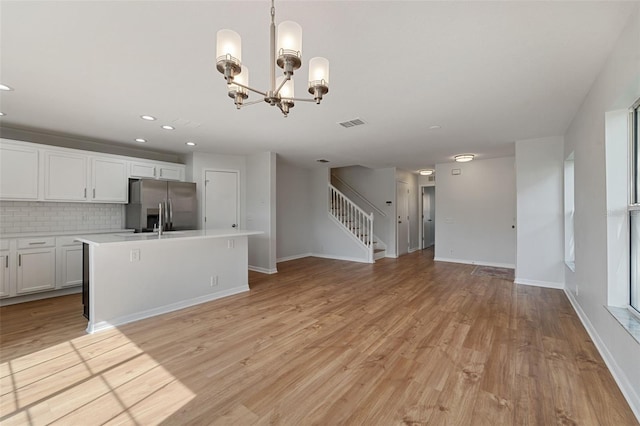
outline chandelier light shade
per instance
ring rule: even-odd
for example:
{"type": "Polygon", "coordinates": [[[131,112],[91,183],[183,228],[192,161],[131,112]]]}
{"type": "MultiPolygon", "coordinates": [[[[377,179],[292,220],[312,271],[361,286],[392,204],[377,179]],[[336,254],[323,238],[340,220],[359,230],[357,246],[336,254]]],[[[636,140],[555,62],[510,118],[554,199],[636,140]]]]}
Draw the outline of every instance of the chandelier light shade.
{"type": "Polygon", "coordinates": [[[216,54],[217,60],[217,69],[224,74],[227,79],[227,73],[232,77],[241,72],[241,38],[239,34],[232,30],[224,29],[217,32],[216,54]]]}
{"type": "Polygon", "coordinates": [[[309,75],[308,92],[313,95],[313,99],[299,99],[294,97],[294,82],[292,78],[295,70],[299,69],[302,65],[302,29],[300,25],[292,21],[284,21],[278,25],[276,39],[275,12],[274,0],[271,1],[270,48],[270,88],[266,91],[260,91],[249,86],[248,69],[241,63],[241,36],[232,30],[225,29],[217,31],[216,50],[216,69],[223,74],[228,86],[228,95],[233,99],[237,108],[263,102],[279,108],[286,117],[296,101],[314,102],[319,105],[323,97],[329,90],[329,62],[326,58],[318,57],[312,58],[309,64],[309,75]],[[261,95],[262,99],[245,103],[249,91],[261,95]],[[282,69],[284,75],[276,80],[276,65],[282,69]]]}
{"type": "Polygon", "coordinates": [[[329,62],[326,58],[320,57],[313,57],[309,63],[309,92],[314,96],[314,100],[319,104],[323,96],[328,93],[329,79],[329,62]]]}

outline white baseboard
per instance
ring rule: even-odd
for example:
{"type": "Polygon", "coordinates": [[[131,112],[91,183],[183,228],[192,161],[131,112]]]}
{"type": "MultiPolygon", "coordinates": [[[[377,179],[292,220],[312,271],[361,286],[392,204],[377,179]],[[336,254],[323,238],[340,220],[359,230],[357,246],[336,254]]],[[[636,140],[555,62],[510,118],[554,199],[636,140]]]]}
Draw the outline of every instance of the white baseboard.
{"type": "Polygon", "coordinates": [[[249,265],[248,268],[248,270],[261,273],[268,274],[274,274],[278,272],[276,268],[272,269],[270,269],[254,266],[249,265]]]}
{"type": "Polygon", "coordinates": [[[280,258],[277,259],[277,263],[284,262],[292,260],[294,260],[302,258],[314,256],[313,255],[312,253],[303,253],[305,254],[300,254],[296,255],[288,256],[280,258]]]}
{"type": "Polygon", "coordinates": [[[89,323],[86,331],[91,334],[97,332],[113,328],[122,325],[147,318],[171,312],[225,297],[244,292],[249,291],[249,286],[241,286],[186,300],[133,314],[120,317],[108,322],[106,321],[101,321],[95,324],[89,323]]]}
{"type": "Polygon", "coordinates": [[[365,258],[356,258],[352,257],[340,256],[325,254],[320,254],[314,253],[310,256],[321,258],[331,259],[336,260],[340,260],[356,262],[365,263],[371,263],[365,258]]]}
{"type": "Polygon", "coordinates": [[[515,264],[499,263],[483,261],[474,261],[462,259],[447,258],[439,257],[434,257],[434,261],[440,261],[445,262],[467,264],[485,266],[497,267],[515,269],[515,264]]]}
{"type": "Polygon", "coordinates": [[[409,248],[408,253],[411,253],[421,250],[420,248],[416,247],[414,248],[409,248]]]}
{"type": "Polygon", "coordinates": [[[546,288],[559,289],[563,290],[565,287],[565,283],[558,283],[542,281],[525,279],[519,278],[515,278],[514,282],[515,284],[542,287],[546,288]]]}
{"type": "Polygon", "coordinates": [[[636,392],[624,373],[620,368],[586,315],[572,293],[565,288],[564,291],[571,304],[599,352],[617,384],[637,419],[640,421],[640,397],[636,392]]]}
{"type": "Polygon", "coordinates": [[[39,300],[73,294],[82,293],[82,286],[77,286],[63,289],[50,291],[48,292],[36,293],[14,297],[2,299],[0,299],[0,306],[6,306],[21,303],[39,300]]]}

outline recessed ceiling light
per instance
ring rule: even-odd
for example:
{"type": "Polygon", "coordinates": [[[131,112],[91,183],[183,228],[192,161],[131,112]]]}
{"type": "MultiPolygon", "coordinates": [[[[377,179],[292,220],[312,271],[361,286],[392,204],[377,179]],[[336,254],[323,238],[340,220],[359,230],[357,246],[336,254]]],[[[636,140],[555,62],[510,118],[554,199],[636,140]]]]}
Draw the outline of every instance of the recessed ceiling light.
{"type": "Polygon", "coordinates": [[[145,120],[149,121],[153,121],[157,119],[156,118],[152,116],[148,115],[141,115],[140,117],[145,120]]]}
{"type": "Polygon", "coordinates": [[[468,162],[473,160],[474,159],[474,155],[472,154],[461,154],[463,155],[458,155],[454,157],[455,161],[458,162],[468,162]]]}
{"type": "Polygon", "coordinates": [[[435,170],[429,169],[425,170],[420,170],[419,173],[420,175],[427,176],[431,175],[435,172],[433,171],[435,170]]]}
{"type": "Polygon", "coordinates": [[[172,130],[176,129],[172,126],[168,125],[164,125],[160,127],[162,127],[162,129],[168,130],[172,130]]]}
{"type": "Polygon", "coordinates": [[[186,142],[185,144],[189,146],[195,146],[198,145],[194,142],[186,142]]]}
{"type": "Polygon", "coordinates": [[[135,141],[141,143],[145,143],[146,141],[146,139],[140,138],[136,138],[135,141]]]}
{"type": "Polygon", "coordinates": [[[6,85],[2,84],[0,84],[0,90],[5,91],[11,91],[14,90],[10,87],[6,85]]]}
{"type": "Polygon", "coordinates": [[[430,130],[434,130],[439,129],[442,127],[439,125],[433,125],[429,127],[430,130]]]}

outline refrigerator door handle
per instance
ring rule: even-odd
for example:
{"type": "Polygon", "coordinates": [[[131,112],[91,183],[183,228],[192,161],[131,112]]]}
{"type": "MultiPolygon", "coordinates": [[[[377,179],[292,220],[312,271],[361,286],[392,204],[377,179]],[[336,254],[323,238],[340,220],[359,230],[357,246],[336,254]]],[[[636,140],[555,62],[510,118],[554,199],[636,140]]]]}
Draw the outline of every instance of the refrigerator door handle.
{"type": "Polygon", "coordinates": [[[169,227],[170,230],[173,230],[173,209],[172,205],[171,198],[168,198],[168,205],[167,212],[169,227]]]}

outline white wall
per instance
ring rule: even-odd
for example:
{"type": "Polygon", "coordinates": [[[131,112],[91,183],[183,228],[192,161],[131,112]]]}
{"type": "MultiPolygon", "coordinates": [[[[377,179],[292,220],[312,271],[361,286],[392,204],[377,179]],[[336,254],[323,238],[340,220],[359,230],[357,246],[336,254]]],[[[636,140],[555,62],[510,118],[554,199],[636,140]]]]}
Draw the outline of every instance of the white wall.
{"type": "Polygon", "coordinates": [[[328,186],[330,175],[329,169],[318,169],[311,171],[311,182],[310,193],[312,198],[311,203],[312,226],[311,245],[312,252],[316,256],[364,262],[368,262],[368,250],[355,241],[356,237],[340,228],[329,216],[328,209],[328,186]]]}
{"type": "Polygon", "coordinates": [[[614,375],[635,412],[640,418],[640,346],[605,309],[608,302],[608,286],[615,283],[608,283],[607,260],[607,229],[605,133],[605,114],[610,111],[629,108],[640,95],[640,14],[636,8],[613,51],[576,114],[565,135],[565,156],[574,151],[575,158],[575,273],[565,270],[568,293],[577,308],[614,375]]]}
{"type": "Polygon", "coordinates": [[[515,268],[515,225],[516,213],[515,162],[514,156],[484,160],[477,160],[467,163],[445,163],[436,165],[437,182],[436,189],[436,227],[435,260],[515,268]],[[452,175],[452,169],[460,169],[461,175],[452,175]]]}
{"type": "Polygon", "coordinates": [[[300,168],[285,161],[278,155],[276,179],[277,183],[276,236],[276,251],[278,261],[306,256],[311,253],[312,220],[311,207],[311,170],[300,168]]]}
{"type": "MultiPolygon", "coordinates": [[[[395,174],[396,180],[408,183],[409,189],[409,252],[410,252],[420,249],[420,224],[421,212],[419,212],[420,204],[420,193],[418,183],[418,174],[404,170],[397,169],[395,174]]],[[[394,218],[398,215],[394,214],[394,218]]]]}
{"type": "Polygon", "coordinates": [[[246,229],[263,231],[262,235],[248,236],[248,257],[250,269],[260,272],[269,273],[277,273],[276,266],[276,154],[267,152],[246,156],[247,174],[246,217],[246,229]]]}
{"type": "Polygon", "coordinates": [[[185,157],[186,171],[186,180],[196,182],[198,203],[198,219],[199,229],[204,229],[203,217],[204,199],[204,176],[205,170],[238,170],[240,174],[240,228],[246,228],[246,200],[247,186],[246,157],[233,155],[222,155],[196,152],[185,157]]]}
{"type": "Polygon", "coordinates": [[[519,284],[526,284],[557,288],[564,288],[564,239],[563,228],[564,210],[563,195],[564,153],[562,136],[516,141],[515,147],[517,202],[517,250],[515,282],[519,284]]]}
{"type": "Polygon", "coordinates": [[[380,214],[356,196],[347,188],[339,182],[335,180],[334,185],[357,205],[365,211],[374,213],[374,234],[387,246],[387,256],[395,256],[396,223],[395,219],[395,193],[396,189],[395,178],[395,168],[372,169],[360,166],[350,166],[332,169],[332,173],[347,183],[377,208],[386,214],[386,217],[380,214]],[[391,201],[390,206],[385,202],[391,201]]]}

